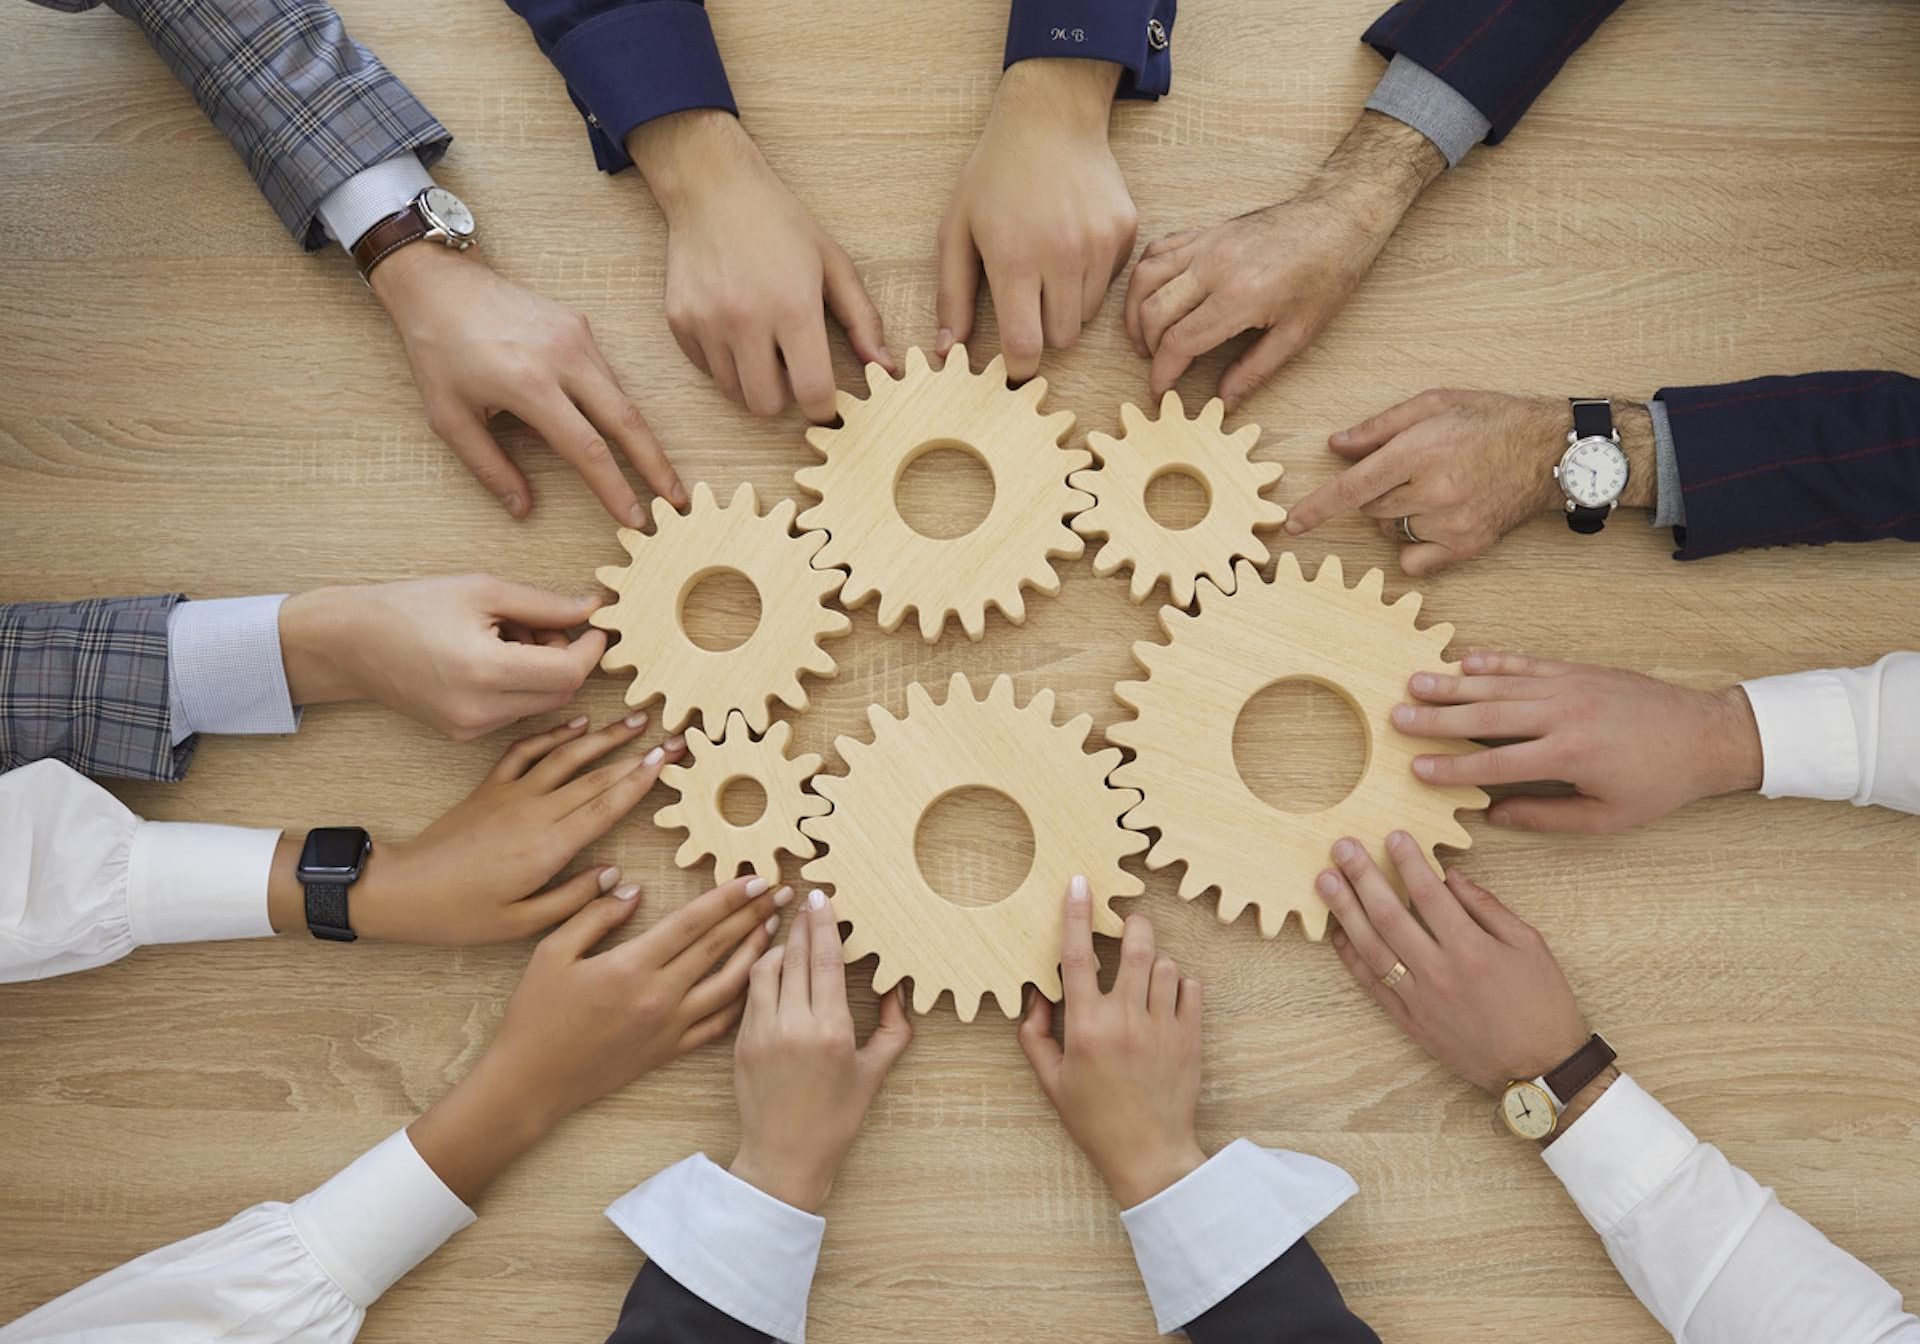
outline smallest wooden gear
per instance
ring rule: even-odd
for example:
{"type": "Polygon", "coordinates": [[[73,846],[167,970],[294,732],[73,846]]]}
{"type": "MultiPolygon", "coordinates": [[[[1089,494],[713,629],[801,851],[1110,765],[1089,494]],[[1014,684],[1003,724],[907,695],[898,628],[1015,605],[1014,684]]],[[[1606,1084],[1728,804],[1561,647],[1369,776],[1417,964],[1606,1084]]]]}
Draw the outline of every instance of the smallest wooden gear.
{"type": "Polygon", "coordinates": [[[623,528],[616,534],[632,559],[626,567],[605,566],[596,572],[599,581],[617,592],[618,600],[591,613],[589,623],[620,635],[601,661],[604,670],[632,669],[634,675],[624,700],[634,708],[661,697],[660,725],[677,732],[698,714],[706,734],[719,734],[730,711],[740,711],[754,732],[767,730],[774,698],[798,711],[810,703],[800,678],[807,673],[830,678],[838,669],[820,642],[849,633],[851,619],[826,603],[845,579],[841,571],[813,568],[813,558],[827,538],[817,531],[794,535],[795,502],[785,499],[761,515],[753,486],[742,483],[727,506],[718,504],[709,485],[699,482],[684,516],[656,498],[653,535],[623,528]],[[761,613],[754,631],[738,646],[720,651],[701,647],[688,634],[682,614],[700,581],[727,571],[745,576],[756,589],[761,613]]]}
{"type": "Polygon", "coordinates": [[[1094,558],[1094,571],[1103,576],[1131,567],[1130,595],[1135,604],[1144,601],[1163,578],[1177,607],[1192,606],[1198,578],[1206,577],[1223,593],[1234,591],[1234,561],[1244,558],[1263,566],[1271,554],[1257,534],[1283,524],[1286,509],[1262,497],[1261,491],[1281,477],[1281,465],[1248,458],[1261,433],[1257,425],[1245,425],[1230,435],[1223,432],[1224,403],[1212,398],[1193,421],[1186,418],[1180,396],[1170,389],[1162,400],[1159,420],[1151,420],[1131,402],[1120,408],[1125,433],[1119,440],[1098,431],[1089,434],[1089,446],[1100,465],[1073,473],[1069,484],[1094,496],[1097,503],[1071,520],[1073,529],[1085,538],[1107,538],[1094,558]],[[1167,528],[1150,516],[1146,500],[1148,488],[1161,477],[1178,472],[1198,479],[1209,504],[1203,520],[1184,529],[1167,528]]]}
{"type": "Polygon", "coordinates": [[[800,820],[830,812],[831,803],[806,789],[807,782],[819,769],[823,759],[817,754],[788,757],[792,725],[778,720],[757,739],[738,710],[728,715],[723,735],[715,740],[696,727],[687,730],[688,763],[664,767],[660,780],[681,795],[678,801],[658,810],[653,821],[663,829],[685,829],[687,836],[674,857],[678,867],[689,868],[711,855],[716,886],[748,871],[774,882],[780,877],[780,851],[804,860],[816,854],[817,844],[800,829],[800,820]],[[726,790],[743,779],[756,783],[765,795],[765,808],[755,820],[739,825],[726,818],[722,805],[726,790]]]}

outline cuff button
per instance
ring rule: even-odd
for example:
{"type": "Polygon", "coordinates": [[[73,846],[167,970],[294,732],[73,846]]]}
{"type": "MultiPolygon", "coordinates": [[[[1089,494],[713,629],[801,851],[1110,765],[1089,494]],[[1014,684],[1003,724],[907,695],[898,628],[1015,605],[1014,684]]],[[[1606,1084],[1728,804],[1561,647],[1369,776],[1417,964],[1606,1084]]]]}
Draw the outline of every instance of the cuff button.
{"type": "Polygon", "coordinates": [[[1157,52],[1166,50],[1169,45],[1169,38],[1165,27],[1159,18],[1153,18],[1148,21],[1147,28],[1147,40],[1150,50],[1157,52]]]}

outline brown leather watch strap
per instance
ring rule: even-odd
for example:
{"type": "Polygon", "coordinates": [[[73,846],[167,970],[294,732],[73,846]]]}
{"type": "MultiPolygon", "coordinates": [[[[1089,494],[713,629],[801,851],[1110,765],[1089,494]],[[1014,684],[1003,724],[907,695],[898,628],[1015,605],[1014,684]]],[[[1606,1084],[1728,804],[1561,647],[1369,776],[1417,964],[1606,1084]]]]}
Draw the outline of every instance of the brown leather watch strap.
{"type": "Polygon", "coordinates": [[[381,220],[370,228],[353,247],[352,256],[363,278],[369,277],[372,269],[396,249],[427,236],[430,226],[422,213],[410,202],[407,207],[381,220]]]}
{"type": "Polygon", "coordinates": [[[1541,1076],[1560,1107],[1566,1107],[1578,1092],[1602,1073],[1617,1057],[1613,1047],[1596,1032],[1589,1040],[1558,1066],[1541,1076]]]}

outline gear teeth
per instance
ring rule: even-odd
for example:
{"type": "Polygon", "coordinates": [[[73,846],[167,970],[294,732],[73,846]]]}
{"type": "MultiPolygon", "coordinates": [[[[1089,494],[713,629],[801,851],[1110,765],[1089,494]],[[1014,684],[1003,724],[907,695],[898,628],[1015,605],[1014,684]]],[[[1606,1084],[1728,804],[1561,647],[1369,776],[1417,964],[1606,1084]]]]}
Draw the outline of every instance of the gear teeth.
{"type": "MultiPolygon", "coordinates": [[[[879,363],[868,363],[863,370],[871,394],[878,395],[886,388],[891,386],[895,381],[879,363]]],[[[846,413],[846,407],[841,405],[842,415],[846,413]]]]}
{"type": "Polygon", "coordinates": [[[1353,589],[1354,595],[1378,602],[1384,590],[1384,573],[1379,567],[1372,567],[1365,572],[1353,589]]]}
{"type": "MultiPolygon", "coordinates": [[[[1004,355],[996,354],[981,372],[980,377],[986,380],[1004,387],[1009,383],[1004,355]]],[[[962,361],[962,368],[966,367],[965,361],[962,361]]]]}
{"type": "Polygon", "coordinates": [[[1329,584],[1345,588],[1343,563],[1337,554],[1329,553],[1324,559],[1313,581],[1317,584],[1329,584]]]}
{"type": "MultiPolygon", "coordinates": [[[[910,380],[917,376],[928,375],[932,373],[927,357],[921,348],[916,346],[909,349],[906,357],[905,368],[905,379],[910,380]]],[[[946,359],[946,365],[950,367],[956,364],[963,369],[968,365],[965,344],[956,344],[950,351],[946,359]]]]}

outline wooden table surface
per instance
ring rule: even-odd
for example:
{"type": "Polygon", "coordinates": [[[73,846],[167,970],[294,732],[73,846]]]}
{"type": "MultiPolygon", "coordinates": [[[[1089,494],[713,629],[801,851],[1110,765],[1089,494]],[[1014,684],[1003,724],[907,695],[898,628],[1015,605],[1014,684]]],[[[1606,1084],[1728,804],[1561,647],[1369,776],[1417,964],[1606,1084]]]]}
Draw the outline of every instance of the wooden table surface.
{"type": "MultiPolygon", "coordinates": [[[[620,554],[599,507],[572,474],[515,430],[538,505],[514,525],[428,432],[396,338],[340,254],[302,255],[258,196],[240,163],[127,22],[7,4],[0,29],[0,599],[180,591],[207,597],[482,569],[577,590],[620,554]]],[[[1324,338],[1243,408],[1286,469],[1283,503],[1329,477],[1325,434],[1432,384],[1642,397],[1661,385],[1810,369],[1920,365],[1919,12],[1902,0],[1636,0],[1611,20],[1511,138],[1433,187],[1324,338]]],[[[1885,811],[1748,798],[1714,801],[1620,838],[1506,835],[1475,822],[1467,868],[1548,931],[1594,1022],[1680,1117],[1903,1290],[1920,1293],[1920,1049],[1912,969],[1920,960],[1916,823],[1885,811]]],[[[474,1062],[526,957],[526,946],[456,951],[289,940],[142,952],[108,969],[0,992],[0,1320],[261,1199],[292,1198],[416,1115],[474,1062]]],[[[1162,872],[1138,905],[1209,986],[1203,1139],[1249,1135],[1343,1163],[1362,1188],[1313,1238],[1356,1307],[1389,1339],[1466,1340],[1494,1327],[1584,1341],[1661,1339],[1544,1165],[1492,1126],[1489,1105],[1401,1039],[1322,946],[1217,924],[1210,897],[1184,905],[1162,872]]],[[[1111,1201],[1057,1125],[992,1007],[967,1026],[942,1004],[890,1081],[834,1195],[812,1311],[818,1341],[1151,1340],[1153,1323],[1111,1201]]],[[[581,308],[686,477],[781,496],[810,455],[795,416],[758,422],[731,407],[680,357],[661,316],[664,228],[639,180],[599,176],[559,80],[504,5],[344,2],[346,18],[459,136],[440,178],[474,203],[501,272],[581,308]]],[[[934,226],[994,92],[1005,3],[714,4],[738,99],[771,161],[861,265],[898,351],[933,334],[934,226]]],[[[1667,538],[1626,519],[1591,541],[1539,520],[1469,567],[1425,582],[1429,616],[1458,626],[1456,649],[1503,646],[1633,666],[1695,684],[1869,659],[1920,639],[1920,566],[1896,542],[1674,563],[1667,538]]],[[[725,1157],[735,1138],[728,1048],[716,1045],[591,1108],[494,1188],[479,1220],[374,1308],[366,1341],[601,1338],[637,1261],[599,1210],[636,1181],[698,1147],[725,1157]]],[[[1112,137],[1139,204],[1142,240],[1258,207],[1296,188],[1347,126],[1380,66],[1356,40],[1369,6],[1307,0],[1287,5],[1196,3],[1178,28],[1175,96],[1116,110],[1112,137]]],[[[374,708],[317,709],[292,739],[205,741],[187,783],[115,790],[146,816],[294,827],[337,821],[404,836],[460,797],[512,735],[458,745],[374,708]]],[[[1106,724],[1153,614],[1080,558],[1019,630],[995,617],[981,644],[881,635],[868,608],[796,730],[797,749],[822,751],[916,681],[1005,672],[1106,724]]],[[[1110,432],[1146,377],[1123,337],[1118,286],[1078,350],[1048,358],[1049,403],[1110,432]]],[[[1334,709],[1298,698],[1251,714],[1242,738],[1276,789],[1352,770],[1356,738],[1334,709]]],[[[1007,821],[980,808],[941,819],[927,866],[954,894],[988,898],[1019,875],[1007,821]]],[[[676,868],[649,805],[588,855],[641,877],[650,920],[705,884],[676,868]]],[[[1342,521],[1299,547],[1362,569],[1394,558],[1370,527],[1342,521]]],[[[582,696],[598,720],[618,712],[622,684],[602,676],[582,696]]],[[[1186,380],[1190,399],[1211,390],[1220,356],[1186,380]]],[[[836,337],[841,385],[857,388],[855,364],[836,337]]]]}

